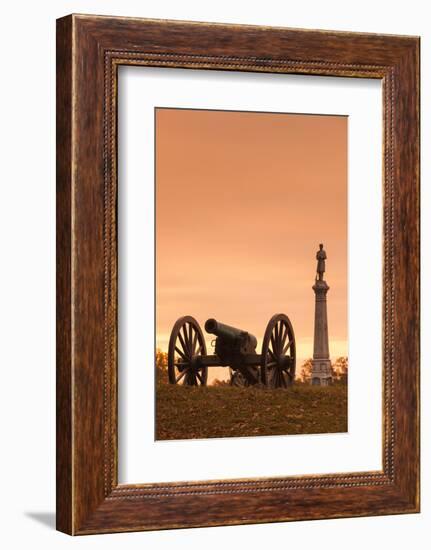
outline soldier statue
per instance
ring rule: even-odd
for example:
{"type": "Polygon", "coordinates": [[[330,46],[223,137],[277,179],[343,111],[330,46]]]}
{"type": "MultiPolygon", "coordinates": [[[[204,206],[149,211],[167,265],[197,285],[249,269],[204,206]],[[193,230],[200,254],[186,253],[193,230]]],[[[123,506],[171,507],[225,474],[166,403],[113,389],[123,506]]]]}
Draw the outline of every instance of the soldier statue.
{"type": "Polygon", "coordinates": [[[323,244],[319,244],[319,249],[316,254],[317,264],[317,269],[316,271],[318,276],[318,280],[321,281],[323,280],[323,275],[325,271],[325,261],[327,258],[326,252],[323,248],[323,244]]]}

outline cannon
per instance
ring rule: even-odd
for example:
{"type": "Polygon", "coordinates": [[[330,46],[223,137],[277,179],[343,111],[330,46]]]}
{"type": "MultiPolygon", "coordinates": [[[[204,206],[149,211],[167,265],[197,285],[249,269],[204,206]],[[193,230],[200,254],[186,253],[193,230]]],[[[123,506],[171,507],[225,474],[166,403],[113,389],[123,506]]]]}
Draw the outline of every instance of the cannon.
{"type": "Polygon", "coordinates": [[[208,319],[204,324],[206,332],[216,336],[213,354],[207,354],[205,339],[199,324],[191,315],[179,318],[174,325],[170,336],[168,352],[168,374],[170,383],[194,386],[206,386],[208,377],[208,369],[212,367],[228,367],[230,371],[230,384],[237,386],[249,386],[262,385],[269,388],[286,388],[294,383],[296,366],[296,347],[293,327],[287,315],[281,313],[273,316],[268,323],[264,335],[260,354],[256,353],[257,341],[255,336],[244,330],[221,323],[215,319],[208,319]]]}

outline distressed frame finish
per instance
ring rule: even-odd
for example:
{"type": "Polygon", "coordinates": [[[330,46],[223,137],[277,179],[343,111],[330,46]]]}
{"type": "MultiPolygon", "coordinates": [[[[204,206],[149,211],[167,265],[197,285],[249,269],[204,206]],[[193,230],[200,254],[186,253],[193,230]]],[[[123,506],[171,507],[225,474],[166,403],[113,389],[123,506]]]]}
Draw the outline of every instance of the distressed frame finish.
{"type": "Polygon", "coordinates": [[[410,513],[419,511],[419,64],[419,39],[414,37],[298,30],[293,29],[73,15],[57,20],[57,529],[70,534],[79,534],[388,514],[410,513]],[[124,64],[163,67],[375,78],[383,81],[384,168],[383,363],[383,471],[200,482],[119,485],[117,477],[117,252],[116,248],[117,148],[117,67],[124,64]]]}

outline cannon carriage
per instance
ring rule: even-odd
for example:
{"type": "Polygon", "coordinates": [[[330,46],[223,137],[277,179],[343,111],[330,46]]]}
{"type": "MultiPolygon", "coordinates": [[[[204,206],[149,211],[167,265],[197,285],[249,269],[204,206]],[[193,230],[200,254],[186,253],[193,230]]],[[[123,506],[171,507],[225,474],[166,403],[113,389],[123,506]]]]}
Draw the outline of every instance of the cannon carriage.
{"type": "Polygon", "coordinates": [[[205,331],[216,336],[213,354],[208,354],[203,333],[196,319],[190,316],[181,317],[175,323],[170,336],[168,352],[168,374],[170,383],[194,386],[206,386],[208,377],[208,369],[212,367],[228,367],[231,373],[230,385],[245,386],[262,385],[269,388],[286,388],[294,383],[296,366],[296,347],[293,327],[286,314],[276,314],[270,320],[265,331],[260,355],[256,352],[257,338],[246,331],[221,323],[214,319],[208,319],[205,324],[205,331]]]}

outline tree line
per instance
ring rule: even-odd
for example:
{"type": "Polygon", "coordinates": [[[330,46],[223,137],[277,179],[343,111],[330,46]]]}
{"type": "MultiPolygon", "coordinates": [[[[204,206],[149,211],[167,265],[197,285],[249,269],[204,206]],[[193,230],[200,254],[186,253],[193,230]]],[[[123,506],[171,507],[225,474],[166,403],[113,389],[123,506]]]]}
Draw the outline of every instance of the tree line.
{"type": "MultiPolygon", "coordinates": [[[[331,367],[333,380],[335,382],[347,384],[348,378],[348,357],[344,356],[341,356],[331,363],[331,367]]],[[[310,382],[311,378],[312,362],[312,358],[308,358],[302,365],[300,373],[300,380],[304,383],[310,382]]]]}
{"type": "MultiPolygon", "coordinates": [[[[168,354],[157,348],[155,357],[156,369],[156,384],[168,384],[168,354]]],[[[339,383],[347,384],[348,378],[348,357],[342,356],[336,359],[332,364],[332,374],[334,382],[339,383]]],[[[302,363],[298,381],[305,383],[309,383],[311,379],[312,359],[310,358],[302,363]]]]}

